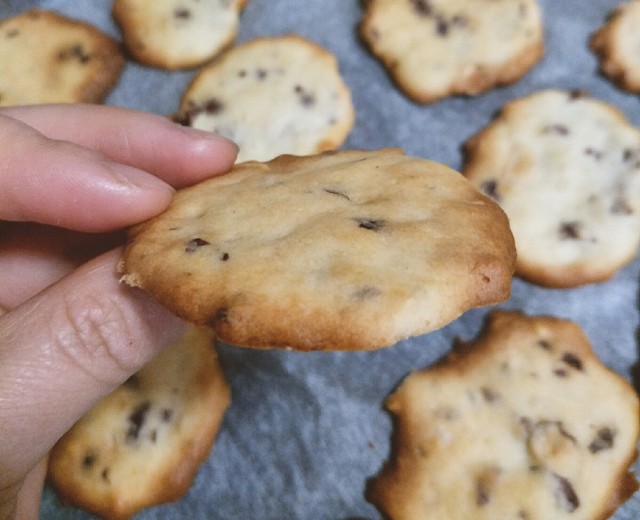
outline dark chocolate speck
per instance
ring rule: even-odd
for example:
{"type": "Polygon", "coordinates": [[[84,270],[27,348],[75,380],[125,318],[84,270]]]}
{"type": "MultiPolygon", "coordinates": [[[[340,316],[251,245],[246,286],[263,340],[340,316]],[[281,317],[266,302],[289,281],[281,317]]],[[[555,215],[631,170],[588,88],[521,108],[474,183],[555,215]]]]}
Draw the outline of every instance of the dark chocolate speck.
{"type": "Polygon", "coordinates": [[[185,250],[188,253],[192,253],[198,249],[199,248],[210,244],[209,242],[203,239],[199,238],[195,238],[186,243],[185,250]]]}
{"type": "Polygon", "coordinates": [[[598,430],[595,437],[589,445],[589,451],[594,454],[604,450],[608,450],[614,447],[614,440],[616,433],[615,431],[608,427],[603,427],[598,430]]]}
{"type": "Polygon", "coordinates": [[[363,218],[356,218],[355,221],[357,222],[359,227],[367,230],[378,231],[384,227],[386,223],[384,220],[380,220],[363,218]]]}

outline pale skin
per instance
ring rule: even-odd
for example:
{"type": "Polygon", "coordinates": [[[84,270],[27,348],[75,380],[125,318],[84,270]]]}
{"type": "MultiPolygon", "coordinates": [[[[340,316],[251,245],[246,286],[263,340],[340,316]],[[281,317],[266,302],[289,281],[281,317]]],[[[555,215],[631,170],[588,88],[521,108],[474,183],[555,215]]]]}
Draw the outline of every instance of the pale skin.
{"type": "Polygon", "coordinates": [[[164,211],[175,190],[229,170],[238,154],[235,145],[214,135],[178,126],[162,117],[106,106],[60,105],[0,109],[0,338],[0,520],[28,520],[38,518],[48,452],[60,436],[98,400],[127,379],[183,330],[184,324],[141,292],[119,283],[117,265],[126,228],[164,211]]]}

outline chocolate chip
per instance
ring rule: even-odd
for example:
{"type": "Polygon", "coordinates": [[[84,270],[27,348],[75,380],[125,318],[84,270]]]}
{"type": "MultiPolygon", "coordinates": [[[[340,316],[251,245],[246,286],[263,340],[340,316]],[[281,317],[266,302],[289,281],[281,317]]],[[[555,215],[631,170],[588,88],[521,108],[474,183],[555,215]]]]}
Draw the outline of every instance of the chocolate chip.
{"type": "Polygon", "coordinates": [[[359,227],[367,230],[378,231],[384,227],[386,223],[384,220],[380,220],[361,218],[355,218],[354,220],[357,222],[359,227]]]}
{"type": "Polygon", "coordinates": [[[597,161],[601,160],[604,156],[604,152],[590,147],[589,147],[585,149],[584,153],[589,156],[591,156],[597,161]]]}
{"type": "Polygon", "coordinates": [[[490,467],[481,472],[476,481],[476,505],[482,507],[489,503],[491,499],[491,493],[493,488],[500,473],[500,467],[490,467]]]}
{"type": "Polygon", "coordinates": [[[223,110],[224,106],[222,102],[215,98],[210,98],[204,105],[204,111],[208,114],[217,114],[223,110]]]}
{"type": "Polygon", "coordinates": [[[604,450],[608,450],[614,447],[614,440],[616,433],[615,431],[608,427],[603,427],[596,432],[596,436],[593,440],[589,445],[589,451],[594,454],[604,450]]]}
{"type": "Polygon", "coordinates": [[[491,403],[496,401],[500,399],[500,394],[494,390],[488,387],[484,386],[480,388],[480,392],[485,401],[491,403]]]}
{"type": "Polygon", "coordinates": [[[579,371],[583,371],[583,365],[581,359],[574,354],[569,352],[565,352],[562,357],[562,361],[571,367],[579,371]]]}
{"type": "Polygon", "coordinates": [[[96,454],[92,451],[88,453],[87,453],[83,459],[82,464],[83,468],[88,469],[90,469],[95,463],[97,459],[97,458],[96,454]]]}
{"type": "Polygon", "coordinates": [[[191,17],[191,12],[189,9],[183,8],[178,8],[174,10],[173,14],[175,18],[182,19],[187,19],[191,17]]]}
{"type": "Polygon", "coordinates": [[[300,85],[299,84],[294,87],[294,91],[298,96],[301,104],[307,107],[311,106],[315,104],[315,98],[313,94],[309,92],[300,85]]]}
{"type": "Polygon", "coordinates": [[[541,339],[536,342],[537,346],[542,348],[547,351],[552,351],[553,348],[551,342],[545,339],[541,339]]]}
{"type": "Polygon", "coordinates": [[[372,299],[380,295],[381,291],[377,287],[367,286],[368,287],[363,287],[357,290],[353,294],[353,298],[360,301],[372,299]]]}
{"type": "Polygon", "coordinates": [[[588,92],[583,89],[573,89],[568,93],[569,100],[575,100],[586,97],[588,96],[588,92]]]}
{"type": "Polygon", "coordinates": [[[339,190],[334,188],[324,188],[324,191],[330,194],[339,196],[345,198],[346,200],[350,200],[349,196],[346,195],[346,194],[339,190]]]}
{"type": "Polygon", "coordinates": [[[209,242],[203,239],[199,238],[196,238],[191,240],[186,244],[185,251],[188,253],[192,253],[198,249],[199,248],[210,244],[209,242]]]}
{"type": "Polygon", "coordinates": [[[172,409],[164,408],[161,412],[161,419],[163,422],[168,423],[173,419],[174,412],[172,409]]]}
{"type": "Polygon", "coordinates": [[[444,37],[448,34],[449,30],[449,24],[444,18],[440,17],[439,16],[436,20],[436,31],[439,36],[444,37]]]}
{"type": "Polygon", "coordinates": [[[565,478],[555,473],[552,473],[555,483],[554,495],[558,505],[563,511],[572,512],[578,508],[580,504],[579,498],[575,490],[569,481],[565,478]]]}
{"type": "Polygon", "coordinates": [[[564,222],[560,224],[559,233],[561,239],[580,239],[580,230],[581,224],[577,221],[571,221],[569,222],[564,222]]]}
{"type": "Polygon", "coordinates": [[[220,260],[224,262],[228,261],[230,256],[227,252],[225,252],[220,256],[220,260]]]}
{"type": "Polygon", "coordinates": [[[256,76],[259,80],[263,80],[267,77],[268,73],[268,72],[266,69],[260,68],[256,70],[256,76]]]}
{"type": "Polygon", "coordinates": [[[145,401],[136,408],[128,417],[129,425],[126,436],[126,441],[131,442],[137,439],[146,420],[147,415],[151,407],[150,401],[145,401]]]}
{"type": "Polygon", "coordinates": [[[108,483],[110,483],[110,469],[108,468],[104,468],[101,473],[101,476],[102,480],[108,483]]]}
{"type": "Polygon", "coordinates": [[[637,149],[630,149],[628,148],[623,151],[623,162],[634,162],[634,167],[640,166],[640,151],[637,149]]]}
{"type": "Polygon", "coordinates": [[[75,59],[81,63],[84,64],[91,60],[91,56],[85,52],[81,44],[76,44],[69,48],[63,50],[59,52],[58,57],[60,61],[66,61],[71,59],[75,59]]]}
{"type": "Polygon", "coordinates": [[[620,195],[614,201],[610,209],[610,213],[617,215],[628,215],[633,214],[633,209],[629,205],[627,201],[624,197],[620,195]]]}
{"type": "Polygon", "coordinates": [[[548,125],[543,128],[543,132],[546,133],[553,134],[562,135],[564,136],[569,134],[570,133],[568,128],[564,125],[558,124],[551,124],[553,125],[548,125]]]}
{"type": "Polygon", "coordinates": [[[567,376],[567,371],[564,369],[554,369],[553,372],[556,376],[561,377],[563,378],[567,376]]]}
{"type": "Polygon", "coordinates": [[[423,17],[429,17],[433,15],[434,10],[432,6],[429,1],[425,0],[409,0],[415,12],[419,15],[423,17]]]}
{"type": "Polygon", "coordinates": [[[481,485],[481,482],[478,482],[476,488],[476,505],[483,506],[487,504],[490,500],[490,496],[488,490],[481,485]]]}
{"type": "Polygon", "coordinates": [[[483,192],[488,196],[495,200],[499,200],[500,196],[498,192],[498,181],[491,179],[482,183],[480,187],[483,192]]]}

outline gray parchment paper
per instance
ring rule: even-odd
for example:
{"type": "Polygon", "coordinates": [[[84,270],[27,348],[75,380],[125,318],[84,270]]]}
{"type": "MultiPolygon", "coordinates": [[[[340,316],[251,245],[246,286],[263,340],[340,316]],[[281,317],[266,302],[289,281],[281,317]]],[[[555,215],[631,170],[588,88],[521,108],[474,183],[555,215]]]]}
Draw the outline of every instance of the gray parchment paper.
{"type": "MultiPolygon", "coordinates": [[[[302,353],[221,347],[221,357],[234,397],[212,453],[187,496],[178,503],[152,508],[140,514],[138,519],[309,519],[316,520],[379,519],[381,514],[363,498],[366,480],[378,473],[389,453],[392,422],[381,403],[409,371],[427,366],[447,352],[455,338],[470,339],[478,333],[487,309],[471,311],[443,329],[376,352],[302,353]]],[[[408,101],[390,81],[382,67],[361,44],[355,32],[364,8],[358,0],[250,0],[242,15],[238,43],[259,36],[297,32],[336,53],[343,74],[352,91],[358,119],[345,148],[402,147],[408,154],[440,161],[458,170],[462,163],[461,144],[488,122],[505,101],[546,87],[579,88],[622,109],[633,124],[640,126],[640,98],[620,91],[598,73],[596,59],[587,48],[587,39],[621,0],[540,0],[545,19],[546,57],[517,84],[473,98],[454,98],[423,107],[408,101]]],[[[501,307],[519,309],[531,314],[552,314],[577,321],[584,328],[601,360],[638,386],[639,260],[635,260],[608,282],[570,290],[548,290],[515,279],[511,299],[501,307]]],[[[180,95],[195,71],[169,73],[129,63],[118,85],[106,103],[167,115],[177,110],[180,95]]],[[[117,38],[121,37],[110,15],[110,0],[0,0],[0,16],[4,17],[36,5],[90,21],[117,38]]],[[[56,520],[92,518],[84,512],[61,506],[52,492],[47,489],[42,506],[42,518],[56,520]]],[[[640,496],[635,496],[613,517],[619,520],[640,519],[640,496]]]]}

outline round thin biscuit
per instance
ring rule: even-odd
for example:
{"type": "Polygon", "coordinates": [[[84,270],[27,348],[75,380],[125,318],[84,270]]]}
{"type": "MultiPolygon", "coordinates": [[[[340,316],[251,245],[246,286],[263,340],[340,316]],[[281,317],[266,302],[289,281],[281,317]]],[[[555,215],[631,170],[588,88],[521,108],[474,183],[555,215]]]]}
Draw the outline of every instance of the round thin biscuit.
{"type": "Polygon", "coordinates": [[[394,450],[390,460],[368,488],[367,497],[388,515],[389,520],[548,519],[604,520],[639,487],[630,467],[636,456],[640,421],[638,396],[630,384],[599,361],[580,327],[576,323],[552,317],[529,317],[516,312],[497,311],[492,313],[481,336],[468,344],[457,345],[453,352],[438,365],[410,374],[386,401],[386,407],[395,417],[394,450]]]}
{"type": "Polygon", "coordinates": [[[229,173],[178,192],[167,212],[133,229],[120,266],[124,282],[140,287],[186,320],[211,325],[224,342],[255,347],[279,347],[303,350],[373,349],[387,346],[405,338],[439,328],[472,307],[492,304],[508,298],[515,253],[508,222],[499,206],[476,190],[463,176],[441,164],[406,156],[399,150],[329,152],[307,157],[281,156],[267,163],[249,162],[239,164],[229,173]]]}
{"type": "Polygon", "coordinates": [[[335,56],[325,49],[297,35],[259,38],[233,48],[205,68],[196,76],[183,94],[177,119],[184,124],[225,136],[239,145],[238,161],[255,160],[268,160],[282,154],[306,155],[337,148],[343,143],[352,128],[355,117],[350,91],[341,76],[335,56]]]}
{"type": "Polygon", "coordinates": [[[146,65],[169,70],[174,70],[194,67],[207,62],[233,43],[237,34],[240,13],[249,0],[201,0],[184,2],[179,0],[115,0],[112,7],[113,17],[121,28],[125,45],[134,60],[146,65]]]}
{"type": "Polygon", "coordinates": [[[640,25],[640,1],[636,0],[621,4],[613,11],[608,19],[592,36],[590,40],[590,46],[599,58],[601,71],[623,89],[633,92],[640,92],[640,33],[638,29],[640,25]]]}
{"type": "Polygon", "coordinates": [[[413,100],[420,103],[430,103],[451,95],[475,95],[497,86],[515,82],[539,61],[544,52],[543,29],[540,9],[537,0],[494,0],[490,2],[483,0],[369,0],[360,27],[360,34],[375,56],[380,59],[401,89],[413,100]]]}
{"type": "Polygon", "coordinates": [[[118,81],[125,63],[124,56],[118,42],[92,25],[53,12],[40,9],[33,9],[0,21],[0,106],[52,103],[101,103],[118,81]]]}
{"type": "Polygon", "coordinates": [[[610,105],[576,92],[545,90],[507,103],[495,120],[466,143],[466,163],[462,170],[471,182],[496,200],[508,215],[518,251],[516,274],[537,284],[553,287],[569,287],[606,280],[635,257],[640,239],[640,131],[628,123],[622,114],[610,105]]]}
{"type": "Polygon", "coordinates": [[[103,399],[74,425],[55,446],[50,454],[48,473],[49,480],[63,501],[90,511],[107,520],[125,520],[143,508],[181,498],[188,490],[199,467],[209,454],[230,398],[230,391],[215,353],[212,331],[191,325],[185,334],[118,389],[103,399]]]}

